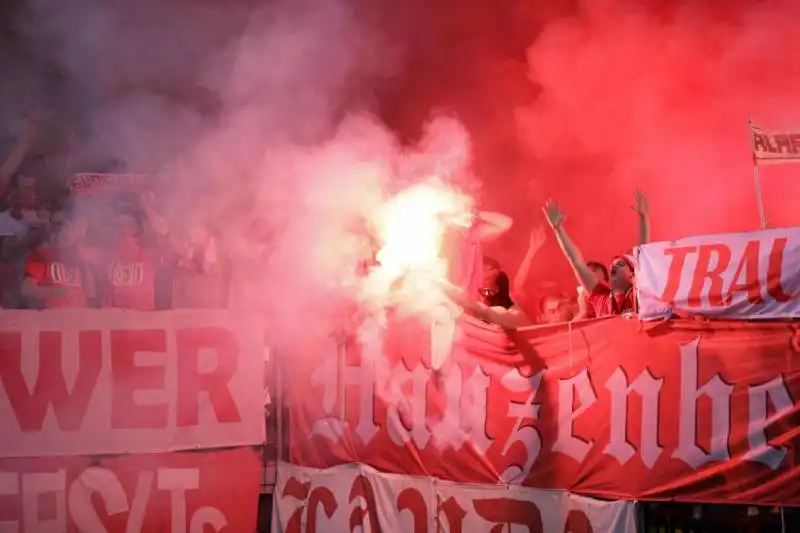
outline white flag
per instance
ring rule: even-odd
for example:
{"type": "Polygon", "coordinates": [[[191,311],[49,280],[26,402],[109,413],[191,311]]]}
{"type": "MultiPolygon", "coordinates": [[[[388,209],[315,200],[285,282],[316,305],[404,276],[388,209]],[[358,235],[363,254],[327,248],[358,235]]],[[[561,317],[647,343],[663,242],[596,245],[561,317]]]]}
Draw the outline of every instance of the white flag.
{"type": "Polygon", "coordinates": [[[800,131],[796,132],[776,132],[764,129],[751,124],[751,141],[754,158],[757,163],[766,164],[793,163],[800,163],[800,131]]]}

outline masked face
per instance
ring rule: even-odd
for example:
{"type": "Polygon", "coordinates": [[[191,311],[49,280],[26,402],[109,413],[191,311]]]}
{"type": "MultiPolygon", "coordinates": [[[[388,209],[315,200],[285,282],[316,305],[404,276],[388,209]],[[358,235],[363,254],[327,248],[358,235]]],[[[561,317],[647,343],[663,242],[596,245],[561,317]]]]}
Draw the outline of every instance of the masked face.
{"type": "Polygon", "coordinates": [[[481,302],[491,306],[494,298],[499,292],[498,281],[499,270],[495,267],[490,265],[484,264],[483,269],[483,278],[479,292],[481,302]]]}

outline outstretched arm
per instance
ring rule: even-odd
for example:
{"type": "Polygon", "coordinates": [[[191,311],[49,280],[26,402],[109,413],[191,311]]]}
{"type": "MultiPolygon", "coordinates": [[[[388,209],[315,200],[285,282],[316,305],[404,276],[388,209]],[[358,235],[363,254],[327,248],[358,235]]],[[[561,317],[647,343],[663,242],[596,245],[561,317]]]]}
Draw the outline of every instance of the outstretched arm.
{"type": "Polygon", "coordinates": [[[515,307],[508,309],[487,306],[481,302],[473,301],[466,304],[462,307],[476,317],[506,329],[515,329],[532,325],[531,321],[528,318],[519,308],[515,307]]]}
{"type": "Polygon", "coordinates": [[[478,233],[481,241],[489,241],[499,237],[511,228],[513,222],[511,218],[502,214],[494,212],[480,211],[477,216],[476,223],[478,226],[478,233]]]}
{"type": "Polygon", "coordinates": [[[639,245],[647,244],[650,240],[650,229],[649,202],[647,196],[639,189],[634,190],[635,205],[631,207],[639,216],[639,245]]]}
{"type": "Polygon", "coordinates": [[[469,297],[464,290],[448,283],[442,285],[443,291],[454,303],[470,314],[489,323],[497,325],[505,329],[515,329],[532,325],[532,323],[522,310],[516,307],[509,309],[494,307],[490,307],[469,297]]]}
{"type": "Polygon", "coordinates": [[[532,232],[530,237],[529,246],[517,272],[514,278],[511,289],[512,297],[516,300],[525,300],[526,296],[525,285],[529,278],[534,259],[546,239],[545,230],[544,226],[537,226],[532,232]]]}
{"type": "Polygon", "coordinates": [[[3,189],[19,166],[27,153],[35,138],[37,129],[37,119],[35,114],[31,113],[27,130],[17,141],[0,168],[0,190],[3,189]]]}
{"type": "Polygon", "coordinates": [[[566,219],[566,214],[562,212],[558,204],[552,200],[548,200],[543,211],[548,222],[553,229],[560,246],[574,271],[580,283],[584,286],[587,291],[591,293],[598,284],[598,280],[596,276],[587,265],[580,251],[574,244],[564,229],[563,224],[566,219]]]}

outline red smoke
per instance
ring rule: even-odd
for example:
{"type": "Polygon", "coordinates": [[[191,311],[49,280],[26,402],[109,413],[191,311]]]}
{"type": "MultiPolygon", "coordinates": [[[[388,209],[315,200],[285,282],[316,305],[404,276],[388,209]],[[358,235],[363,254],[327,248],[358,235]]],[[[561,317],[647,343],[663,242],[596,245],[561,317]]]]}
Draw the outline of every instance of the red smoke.
{"type": "MultiPolygon", "coordinates": [[[[629,208],[633,189],[639,186],[650,195],[654,241],[706,233],[749,231],[759,228],[747,127],[749,116],[769,128],[800,129],[800,47],[796,43],[800,4],[791,0],[764,2],[648,2],[583,0],[569,12],[534,13],[520,3],[517,17],[475,16],[474,9],[463,16],[454,11],[448,26],[464,29],[459,45],[469,66],[449,68],[456,77],[449,96],[472,133],[476,162],[490,206],[513,214],[517,229],[492,251],[513,270],[522,255],[530,226],[543,221],[539,207],[548,196],[562,201],[569,215],[567,228],[587,257],[605,261],[636,243],[636,216],[629,208]],[[527,51],[527,81],[523,78],[525,66],[512,56],[526,22],[531,29],[527,51]]],[[[800,166],[790,165],[762,168],[765,205],[772,226],[800,224],[796,206],[800,184],[800,166]]],[[[539,262],[539,274],[550,278],[565,269],[559,250],[547,246],[539,262]]]]}
{"type": "MultiPolygon", "coordinates": [[[[80,145],[86,156],[120,155],[134,168],[155,169],[176,154],[224,184],[224,199],[232,208],[217,217],[231,227],[229,212],[246,213],[255,208],[275,225],[289,220],[284,246],[275,256],[289,267],[271,272],[281,295],[302,270],[295,263],[314,247],[307,237],[359,204],[357,170],[362,162],[386,167],[406,159],[393,134],[408,145],[421,136],[432,115],[452,115],[468,128],[471,143],[451,134],[433,135],[448,147],[422,147],[423,156],[471,149],[475,173],[482,182],[482,206],[513,215],[516,228],[489,249],[512,273],[524,253],[530,227],[544,222],[540,208],[548,196],[561,200],[569,215],[566,227],[588,258],[605,261],[636,243],[636,216],[629,208],[633,188],[640,187],[650,195],[654,240],[712,232],[745,231],[758,228],[747,127],[750,116],[767,128],[800,128],[800,48],[795,44],[800,3],[790,0],[764,2],[728,1],[584,0],[556,2],[457,0],[391,2],[379,6],[355,0],[323,0],[222,4],[178,1],[123,3],[102,10],[92,1],[26,0],[26,14],[15,23],[39,61],[55,63],[68,81],[72,105],[91,133],[80,145]],[[215,95],[219,118],[214,122],[149,87],[176,89],[199,84],[215,95]],[[132,95],[112,97],[133,83],[140,91],[132,95]],[[374,123],[372,113],[393,131],[374,123]]],[[[800,166],[766,167],[763,172],[765,203],[773,225],[798,224],[795,212],[800,166]]],[[[572,280],[562,255],[550,240],[537,261],[536,276],[572,280]]],[[[0,88],[9,95],[26,91],[12,76],[0,88]]],[[[186,200],[182,184],[173,191],[180,205],[196,206],[186,200]]],[[[314,260],[307,260],[308,271],[320,268],[314,260]]]]}

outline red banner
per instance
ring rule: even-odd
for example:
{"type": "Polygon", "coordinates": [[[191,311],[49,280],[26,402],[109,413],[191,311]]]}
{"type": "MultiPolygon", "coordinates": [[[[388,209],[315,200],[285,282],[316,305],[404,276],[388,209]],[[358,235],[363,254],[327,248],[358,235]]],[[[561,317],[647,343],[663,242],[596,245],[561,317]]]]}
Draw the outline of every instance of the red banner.
{"type": "Polygon", "coordinates": [[[466,485],[427,478],[382,474],[360,464],[318,470],[281,463],[276,487],[272,531],[276,533],[347,532],[361,531],[427,533],[485,533],[503,531],[526,531],[530,533],[635,533],[635,511],[633,502],[606,502],[569,494],[565,491],[551,491],[495,485],[466,485]]]}
{"type": "Polygon", "coordinates": [[[393,322],[385,332],[360,332],[361,345],[309,349],[307,360],[294,356],[286,369],[291,413],[291,456],[293,463],[319,468],[350,462],[362,462],[384,472],[436,477],[458,482],[523,484],[528,487],[566,489],[578,494],[602,498],[800,505],[800,448],[796,399],[800,394],[800,366],[796,361],[800,337],[789,324],[780,325],[683,322],[662,323],[645,331],[638,322],[617,318],[508,334],[470,321],[462,321],[451,361],[438,373],[430,370],[430,330],[413,321],[393,322]]]}
{"type": "Polygon", "coordinates": [[[83,532],[100,533],[206,533],[235,533],[255,531],[260,480],[259,455],[255,449],[240,448],[226,451],[140,455],[109,458],[0,459],[0,531],[13,531],[21,533],[56,532],[75,533],[83,532]]]}

